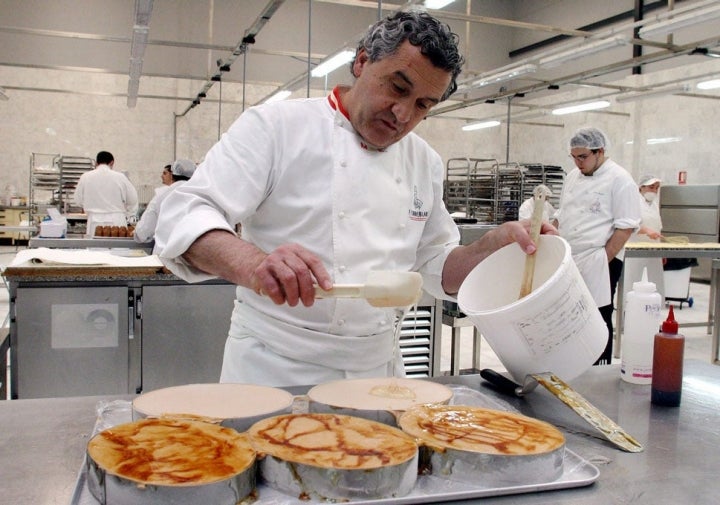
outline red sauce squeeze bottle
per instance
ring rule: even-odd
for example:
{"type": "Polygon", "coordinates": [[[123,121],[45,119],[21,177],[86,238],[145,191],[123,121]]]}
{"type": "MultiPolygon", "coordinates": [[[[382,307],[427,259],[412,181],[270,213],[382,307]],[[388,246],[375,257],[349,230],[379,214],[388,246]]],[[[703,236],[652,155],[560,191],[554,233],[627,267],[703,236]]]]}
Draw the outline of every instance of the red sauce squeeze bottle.
{"type": "Polygon", "coordinates": [[[670,306],[668,317],[662,324],[660,332],[655,335],[654,340],[651,397],[651,403],[658,405],[674,407],[679,406],[681,398],[683,371],[683,364],[685,336],[678,334],[678,323],[674,320],[674,307],[670,306]]]}

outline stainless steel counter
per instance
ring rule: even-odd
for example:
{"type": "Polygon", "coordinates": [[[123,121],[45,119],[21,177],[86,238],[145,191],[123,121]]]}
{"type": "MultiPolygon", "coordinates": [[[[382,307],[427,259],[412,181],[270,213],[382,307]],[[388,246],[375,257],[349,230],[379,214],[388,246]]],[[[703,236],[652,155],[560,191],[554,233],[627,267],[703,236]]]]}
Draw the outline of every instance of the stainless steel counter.
{"type": "MultiPolygon", "coordinates": [[[[693,360],[686,362],[682,402],[680,408],[663,408],[650,405],[650,387],[620,382],[618,365],[595,367],[571,383],[575,388],[644,444],[645,452],[636,454],[625,453],[595,436],[595,432],[578,416],[545,391],[537,390],[524,399],[502,397],[524,413],[553,423],[566,434],[568,448],[600,468],[600,476],[594,484],[582,488],[445,503],[495,505],[519,504],[602,505],[625,503],[662,505],[679,504],[708,505],[717,503],[720,433],[720,367],[693,360]]],[[[2,502],[16,505],[69,504],[83,459],[84,450],[95,423],[95,404],[102,399],[131,399],[129,396],[0,401],[0,478],[2,482],[2,502]]],[[[495,392],[483,386],[479,375],[437,377],[433,380],[450,384],[463,384],[495,396],[495,392]]],[[[302,393],[308,388],[292,388],[293,393],[302,393]]]]}
{"type": "MultiPolygon", "coordinates": [[[[625,246],[625,258],[705,258],[714,261],[720,259],[720,243],[681,244],[665,243],[653,243],[631,242],[625,246]]],[[[618,284],[615,317],[613,356],[620,358],[624,312],[624,298],[623,294],[625,281],[623,271],[618,284]]],[[[707,323],[687,323],[679,326],[703,326],[707,324],[709,334],[714,329],[714,318],[716,300],[720,302],[720,283],[718,279],[719,274],[716,268],[711,277],[709,302],[709,310],[707,323]]],[[[718,329],[715,328],[713,340],[713,350],[710,359],[714,361],[719,359],[718,352],[718,329]]]]}
{"type": "Polygon", "coordinates": [[[116,249],[145,249],[150,255],[155,242],[141,244],[136,242],[132,237],[120,237],[112,238],[108,237],[88,238],[82,235],[64,237],[62,238],[50,238],[34,237],[29,240],[29,247],[34,248],[45,247],[49,248],[72,249],[115,248],[116,249]]]}

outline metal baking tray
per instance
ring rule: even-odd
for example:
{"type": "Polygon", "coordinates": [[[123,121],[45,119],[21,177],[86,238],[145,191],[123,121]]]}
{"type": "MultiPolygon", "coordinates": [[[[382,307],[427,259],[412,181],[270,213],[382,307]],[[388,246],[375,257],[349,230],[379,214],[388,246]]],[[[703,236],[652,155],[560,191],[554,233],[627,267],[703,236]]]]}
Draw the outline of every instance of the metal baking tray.
{"type": "MultiPolygon", "coordinates": [[[[563,465],[563,473],[558,479],[546,483],[492,487],[483,487],[480,483],[476,485],[448,480],[433,476],[423,475],[418,477],[415,487],[408,495],[401,497],[370,500],[351,500],[347,503],[354,505],[395,505],[433,503],[518,494],[582,487],[590,485],[598,478],[600,473],[598,468],[566,447],[563,465]]],[[[111,426],[132,420],[131,407],[130,402],[122,401],[98,406],[98,420],[93,431],[93,435],[111,426]]],[[[306,505],[316,503],[329,503],[316,500],[302,500],[297,497],[289,496],[259,483],[257,487],[257,499],[252,505],[306,505]]],[[[455,403],[470,404],[479,404],[488,408],[503,408],[505,404],[499,404],[497,400],[478,397],[482,393],[463,387],[453,387],[455,403]]],[[[87,488],[85,463],[79,473],[72,499],[70,505],[100,505],[87,488]]]]}

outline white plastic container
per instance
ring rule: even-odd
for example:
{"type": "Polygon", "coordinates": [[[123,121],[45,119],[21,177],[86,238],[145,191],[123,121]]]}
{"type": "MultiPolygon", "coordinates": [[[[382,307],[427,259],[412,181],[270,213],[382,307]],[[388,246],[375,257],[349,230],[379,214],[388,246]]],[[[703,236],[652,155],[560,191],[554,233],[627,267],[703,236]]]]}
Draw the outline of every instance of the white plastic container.
{"type": "Polygon", "coordinates": [[[662,323],[662,297],[656,290],[656,285],[647,280],[647,270],[643,268],[643,275],[640,281],[633,283],[633,290],[627,294],[624,310],[624,328],[621,345],[621,378],[628,383],[650,385],[652,381],[652,370],[654,337],[662,323]]]}
{"type": "Polygon", "coordinates": [[[608,330],[572,258],[569,244],[561,236],[541,235],[537,253],[532,293],[518,300],[527,255],[515,242],[498,250],[476,266],[463,282],[458,294],[458,304],[485,338],[515,381],[522,383],[526,375],[531,373],[552,372],[569,381],[586,371],[601,354],[607,343],[608,330]]]}

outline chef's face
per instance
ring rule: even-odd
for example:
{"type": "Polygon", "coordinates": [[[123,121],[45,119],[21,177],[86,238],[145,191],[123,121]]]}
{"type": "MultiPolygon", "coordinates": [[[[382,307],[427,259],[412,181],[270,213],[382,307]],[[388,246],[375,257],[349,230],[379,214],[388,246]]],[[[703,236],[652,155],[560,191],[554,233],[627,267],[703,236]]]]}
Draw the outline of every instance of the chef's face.
{"type": "Polygon", "coordinates": [[[639,191],[643,194],[648,193],[658,193],[659,191],[660,186],[660,182],[656,182],[650,185],[641,186],[639,191]]]}
{"type": "Polygon", "coordinates": [[[604,149],[595,149],[591,150],[587,148],[572,148],[570,154],[579,170],[586,176],[591,176],[601,166],[605,159],[604,154],[604,149]]]}
{"type": "Polygon", "coordinates": [[[371,63],[365,50],[360,50],[353,65],[353,71],[356,81],[344,100],[344,104],[348,111],[352,125],[367,143],[377,148],[385,148],[398,141],[415,127],[441,99],[451,81],[451,73],[434,66],[428,58],[421,54],[420,49],[406,41],[398,49],[396,53],[371,63]]]}
{"type": "Polygon", "coordinates": [[[163,169],[163,171],[161,177],[162,183],[165,185],[171,185],[172,183],[172,174],[170,170],[168,169],[163,169]]]}

